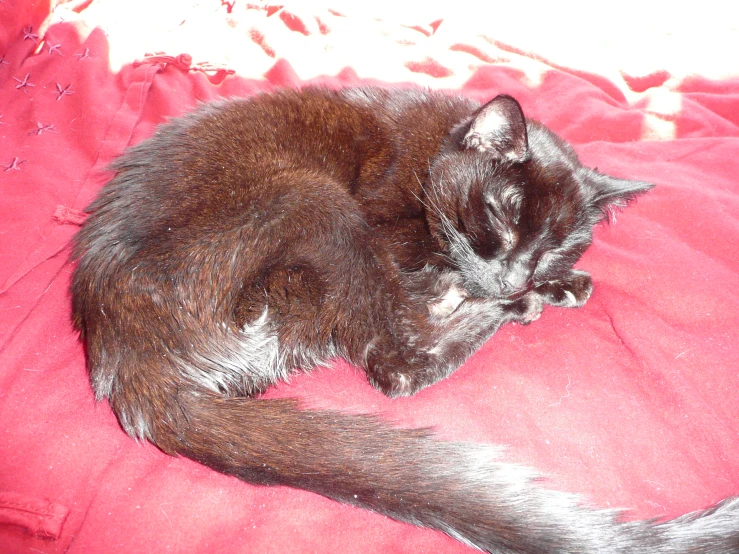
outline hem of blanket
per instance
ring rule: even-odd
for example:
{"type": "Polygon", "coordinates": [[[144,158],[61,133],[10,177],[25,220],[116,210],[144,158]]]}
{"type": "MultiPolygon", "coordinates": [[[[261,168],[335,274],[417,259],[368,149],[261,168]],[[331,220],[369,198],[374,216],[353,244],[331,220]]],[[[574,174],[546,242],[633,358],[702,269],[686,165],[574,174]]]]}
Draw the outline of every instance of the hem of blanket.
{"type": "Polygon", "coordinates": [[[17,526],[22,528],[32,535],[44,539],[57,539],[61,534],[64,523],[70,511],[68,507],[51,501],[47,499],[30,496],[9,491],[0,491],[0,524],[17,526]]]}

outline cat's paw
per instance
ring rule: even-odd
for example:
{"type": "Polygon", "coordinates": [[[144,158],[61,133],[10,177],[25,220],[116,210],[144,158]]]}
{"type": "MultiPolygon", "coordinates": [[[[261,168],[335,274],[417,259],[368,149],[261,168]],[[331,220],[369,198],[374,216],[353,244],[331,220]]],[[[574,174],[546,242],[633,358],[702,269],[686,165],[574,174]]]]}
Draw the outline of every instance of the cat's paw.
{"type": "Polygon", "coordinates": [[[593,287],[592,280],[589,274],[583,271],[573,270],[569,276],[564,279],[554,281],[550,281],[538,286],[534,291],[543,297],[544,301],[548,304],[560,307],[577,308],[583,306],[592,293],[593,287]]]}
{"type": "Polygon", "coordinates": [[[394,398],[404,396],[410,396],[429,385],[434,381],[427,382],[410,372],[392,371],[387,372],[368,374],[370,382],[374,387],[390,398],[394,398]]]}
{"type": "Polygon", "coordinates": [[[540,295],[535,292],[530,292],[522,297],[512,302],[506,309],[508,315],[511,321],[519,323],[523,325],[527,325],[535,321],[540,317],[545,305],[544,299],[540,295]]]}
{"type": "Polygon", "coordinates": [[[389,350],[376,350],[368,357],[366,372],[370,383],[388,397],[409,396],[431,384],[437,380],[428,369],[432,367],[430,354],[418,352],[401,352],[389,350]]]}

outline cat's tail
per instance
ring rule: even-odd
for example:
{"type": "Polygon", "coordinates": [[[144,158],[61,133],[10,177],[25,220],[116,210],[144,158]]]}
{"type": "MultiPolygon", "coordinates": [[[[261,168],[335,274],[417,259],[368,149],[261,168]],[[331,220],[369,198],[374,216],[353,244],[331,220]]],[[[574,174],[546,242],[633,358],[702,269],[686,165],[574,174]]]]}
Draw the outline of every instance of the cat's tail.
{"type": "Polygon", "coordinates": [[[659,524],[617,522],[617,512],[583,508],[572,495],[548,490],[533,481],[535,474],[530,469],[500,461],[495,447],[437,441],[426,431],[394,428],[373,417],[300,409],[296,401],[225,397],[209,392],[179,391],[175,410],[155,401],[150,405],[149,438],[168,453],[185,455],[217,470],[252,483],[286,485],[312,491],[339,501],[366,508],[406,522],[435,529],[487,552],[527,554],[584,553],[666,554],[671,553],[726,554],[739,552],[739,498],[725,502],[709,510],[659,524]]]}

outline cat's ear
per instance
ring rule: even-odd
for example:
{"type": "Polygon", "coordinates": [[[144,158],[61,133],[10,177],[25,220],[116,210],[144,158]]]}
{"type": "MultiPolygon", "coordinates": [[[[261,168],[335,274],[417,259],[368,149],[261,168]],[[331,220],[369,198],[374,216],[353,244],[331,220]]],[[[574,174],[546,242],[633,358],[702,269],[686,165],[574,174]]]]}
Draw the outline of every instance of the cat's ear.
{"type": "Polygon", "coordinates": [[[525,118],[520,105],[515,99],[507,95],[499,95],[481,108],[474,117],[469,130],[465,136],[462,143],[465,148],[473,148],[491,154],[497,159],[522,162],[528,159],[528,141],[525,118]]]}
{"type": "Polygon", "coordinates": [[[611,213],[615,209],[621,208],[639,195],[644,193],[653,188],[653,184],[646,182],[616,178],[601,174],[594,171],[590,171],[589,181],[593,190],[592,203],[597,207],[605,214],[611,213]]]}

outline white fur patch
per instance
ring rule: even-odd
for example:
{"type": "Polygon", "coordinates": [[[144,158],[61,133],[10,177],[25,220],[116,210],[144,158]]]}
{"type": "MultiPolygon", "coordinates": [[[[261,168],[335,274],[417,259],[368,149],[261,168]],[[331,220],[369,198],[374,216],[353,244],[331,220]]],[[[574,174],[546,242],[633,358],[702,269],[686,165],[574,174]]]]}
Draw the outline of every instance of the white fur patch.
{"type": "Polygon", "coordinates": [[[230,392],[249,393],[267,386],[280,379],[287,378],[288,371],[278,337],[269,320],[268,308],[266,306],[261,316],[253,322],[244,326],[239,332],[235,333],[227,328],[223,330],[223,335],[219,335],[210,338],[204,349],[193,345],[194,352],[181,365],[185,373],[199,384],[215,392],[230,392]]]}
{"type": "Polygon", "coordinates": [[[573,305],[577,304],[577,300],[575,296],[572,292],[568,290],[564,290],[564,293],[573,305]]]}
{"type": "Polygon", "coordinates": [[[441,317],[446,317],[453,313],[468,295],[462,288],[455,286],[451,286],[438,301],[429,304],[428,308],[431,315],[441,317]]]}

